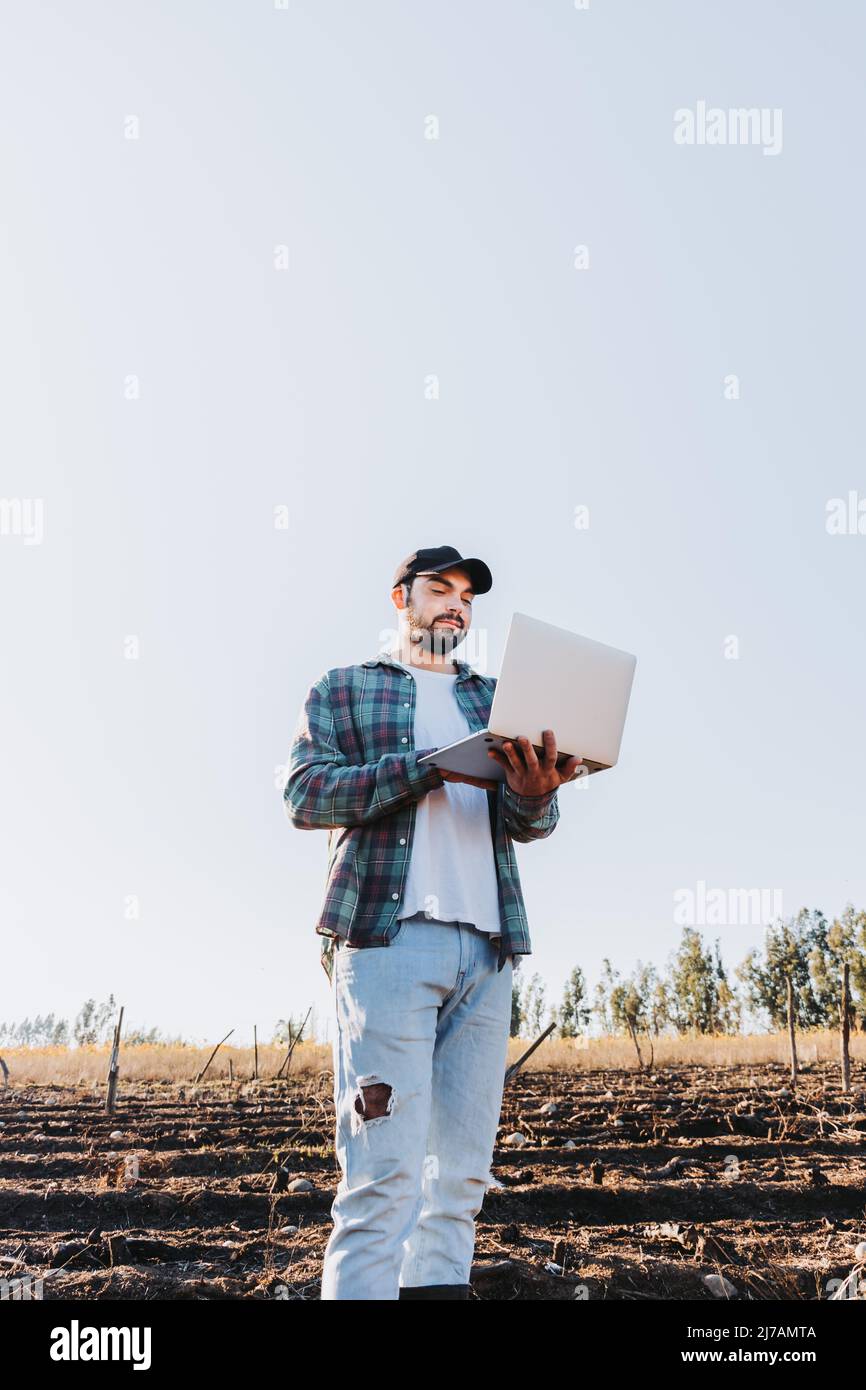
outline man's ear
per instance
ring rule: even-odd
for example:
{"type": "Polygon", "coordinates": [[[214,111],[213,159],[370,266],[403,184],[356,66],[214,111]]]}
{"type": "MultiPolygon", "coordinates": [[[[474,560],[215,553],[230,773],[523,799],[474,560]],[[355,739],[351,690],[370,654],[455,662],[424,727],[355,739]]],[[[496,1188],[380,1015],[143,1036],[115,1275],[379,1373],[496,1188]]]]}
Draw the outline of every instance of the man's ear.
{"type": "Polygon", "coordinates": [[[407,587],[404,583],[396,586],[392,590],[392,599],[396,608],[401,610],[405,608],[406,604],[406,597],[407,587]]]}

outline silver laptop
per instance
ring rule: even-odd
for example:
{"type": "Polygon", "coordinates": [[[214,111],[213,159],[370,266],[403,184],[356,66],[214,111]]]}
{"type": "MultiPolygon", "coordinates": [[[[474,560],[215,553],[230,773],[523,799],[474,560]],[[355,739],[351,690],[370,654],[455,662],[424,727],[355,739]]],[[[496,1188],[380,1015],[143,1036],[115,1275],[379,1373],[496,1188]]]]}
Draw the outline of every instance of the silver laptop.
{"type": "Polygon", "coordinates": [[[540,755],[543,751],[542,730],[552,729],[556,737],[558,767],[573,755],[582,756],[587,775],[613,767],[617,763],[637,658],[630,654],[521,613],[513,613],[487,728],[420,758],[419,763],[482,778],[505,781],[505,769],[486,752],[522,735],[528,737],[540,755]]]}

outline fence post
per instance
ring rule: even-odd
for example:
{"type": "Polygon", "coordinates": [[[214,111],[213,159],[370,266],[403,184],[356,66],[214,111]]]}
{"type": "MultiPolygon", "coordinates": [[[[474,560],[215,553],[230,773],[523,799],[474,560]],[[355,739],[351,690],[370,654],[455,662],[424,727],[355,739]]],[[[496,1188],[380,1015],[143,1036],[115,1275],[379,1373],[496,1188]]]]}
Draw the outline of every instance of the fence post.
{"type": "Polygon", "coordinates": [[[842,1087],[843,1094],[850,1092],[850,1058],[849,1054],[850,1012],[849,986],[850,970],[849,962],[843,964],[842,995],[840,1006],[841,1018],[841,1053],[842,1087]]]}
{"type": "Polygon", "coordinates": [[[120,1038],[124,1009],[121,1005],[118,1021],[115,1028],[112,1049],[109,1061],[105,1107],[105,1113],[113,1113],[115,1104],[116,1092],[119,1069],[119,1054],[120,1038]]]}
{"type": "Polygon", "coordinates": [[[796,1087],[798,1075],[798,1067],[794,1015],[794,992],[792,979],[790,973],[786,976],[787,986],[787,1001],[788,1027],[790,1046],[791,1070],[791,1080],[792,1086],[796,1087]]]}

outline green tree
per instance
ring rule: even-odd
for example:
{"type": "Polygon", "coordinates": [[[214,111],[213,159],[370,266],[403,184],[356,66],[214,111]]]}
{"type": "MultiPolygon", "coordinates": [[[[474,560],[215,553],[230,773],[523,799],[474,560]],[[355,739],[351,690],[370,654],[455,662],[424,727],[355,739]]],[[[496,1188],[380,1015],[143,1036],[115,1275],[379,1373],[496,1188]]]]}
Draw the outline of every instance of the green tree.
{"type": "Polygon", "coordinates": [[[739,1003],[729,983],[720,956],[717,940],[714,953],[704,947],[700,931],[685,926],[679,947],[670,965],[668,997],[671,1022],[680,1034],[692,1032],[707,1035],[736,1031],[739,1015],[739,1003]]]}
{"type": "Polygon", "coordinates": [[[647,1030],[647,1019],[644,1000],[633,978],[618,983],[611,993],[611,1007],[614,1023],[614,1032],[620,1033],[629,1031],[629,1023],[636,1032],[643,1032],[647,1030]]]}
{"type": "Polygon", "coordinates": [[[667,1022],[667,992],[654,967],[638,961],[631,976],[612,985],[609,992],[609,1002],[613,1031],[618,1033],[630,1031],[629,1024],[635,1031],[657,1035],[667,1022]]]}
{"type": "Polygon", "coordinates": [[[823,912],[803,908],[795,917],[775,923],[766,929],[763,952],[756,948],[750,951],[736,972],[743,984],[750,1009],[768,1019],[771,1032],[787,1025],[787,979],[790,974],[794,991],[795,1023],[800,1028],[824,1027],[838,1020],[838,1007],[834,1005],[835,1019],[830,1009],[830,996],[826,964],[820,964],[818,977],[813,977],[812,969],[819,956],[826,956],[830,949],[828,938],[829,927],[823,912]]]}
{"type": "Polygon", "coordinates": [[[742,1005],[735,987],[731,985],[721,958],[719,943],[717,938],[714,949],[715,1005],[715,1023],[714,1032],[729,1035],[739,1033],[742,1011],[742,1005]]]}
{"type": "Polygon", "coordinates": [[[137,1027],[124,1034],[122,1039],[124,1047],[165,1045],[159,1030],[155,1027],[149,1030],[137,1027]]]}
{"type": "Polygon", "coordinates": [[[521,981],[514,974],[512,978],[511,1001],[510,1037],[518,1037],[522,1036],[523,1018],[523,1012],[521,1002],[521,981]]]}
{"type": "Polygon", "coordinates": [[[522,1003],[523,1017],[531,1035],[535,1036],[543,1030],[546,1004],[546,990],[541,976],[536,972],[531,978],[526,987],[522,1003]]]}
{"type": "Polygon", "coordinates": [[[78,1046],[95,1045],[106,1041],[114,1026],[117,1007],[113,995],[109,995],[109,1000],[97,1006],[94,999],[86,1000],[77,1015],[73,1029],[73,1035],[78,1046]]]}
{"type": "Polygon", "coordinates": [[[619,977],[618,972],[613,968],[609,959],[605,958],[602,963],[601,976],[595,987],[592,1011],[595,1014],[601,1034],[608,1036],[614,1033],[615,1027],[611,1003],[611,997],[619,977]]]}
{"type": "Polygon", "coordinates": [[[856,910],[849,902],[841,916],[835,919],[827,930],[825,938],[816,942],[809,954],[809,968],[815,994],[830,1025],[838,1021],[842,990],[843,966],[849,964],[849,1020],[855,1028],[866,1026],[866,912],[856,910]]]}
{"type": "Polygon", "coordinates": [[[671,1023],[671,1004],[669,988],[667,983],[657,972],[653,966],[652,971],[652,980],[647,1005],[650,1030],[653,1036],[659,1036],[671,1023]]]}
{"type": "MultiPolygon", "coordinates": [[[[274,1027],[271,1041],[273,1045],[286,1046],[293,1040],[297,1040],[300,1031],[305,1021],[304,1016],[299,1014],[297,1018],[291,1015],[285,1020],[278,1020],[274,1027]]],[[[314,1036],[311,1031],[309,1036],[314,1036]]]]}
{"type": "Polygon", "coordinates": [[[584,976],[580,967],[574,967],[566,984],[561,1005],[558,1012],[558,1021],[560,1037],[575,1037],[585,1031],[591,1016],[591,1009],[583,1002],[586,996],[586,988],[584,976]]]}

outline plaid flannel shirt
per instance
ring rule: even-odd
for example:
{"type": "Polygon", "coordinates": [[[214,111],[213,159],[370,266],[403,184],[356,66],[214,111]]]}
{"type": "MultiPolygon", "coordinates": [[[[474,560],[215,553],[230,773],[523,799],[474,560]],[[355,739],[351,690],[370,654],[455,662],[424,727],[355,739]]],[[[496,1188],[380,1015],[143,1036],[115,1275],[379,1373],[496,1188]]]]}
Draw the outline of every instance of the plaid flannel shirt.
{"type": "MultiPolygon", "coordinates": [[[[323,672],[308,691],[294,733],[284,791],[284,807],[294,827],[328,830],[328,862],[325,895],[315,930],[325,938],[320,956],[328,979],[332,979],[334,938],[339,936],[355,947],[388,945],[399,929],[397,918],[411,854],[417,800],[446,783],[436,768],[419,765],[419,758],[433,749],[415,750],[413,737],[416,685],[414,678],[386,653],[360,663],[323,672]]],[[[512,954],[531,954],[528,924],[513,844],[548,837],[560,818],[556,790],[539,796],[520,796],[501,781],[487,796],[497,876],[501,929],[498,970],[512,954]]],[[[473,732],[486,728],[497,679],[475,672],[467,663],[453,659],[457,672],[454,692],[473,732]]]]}

